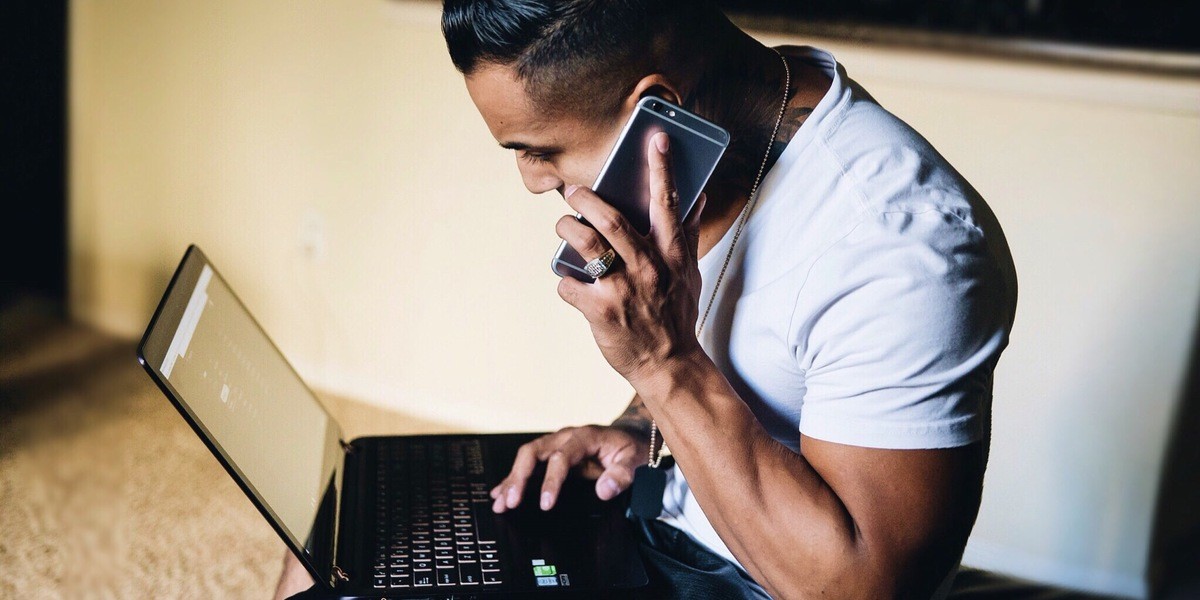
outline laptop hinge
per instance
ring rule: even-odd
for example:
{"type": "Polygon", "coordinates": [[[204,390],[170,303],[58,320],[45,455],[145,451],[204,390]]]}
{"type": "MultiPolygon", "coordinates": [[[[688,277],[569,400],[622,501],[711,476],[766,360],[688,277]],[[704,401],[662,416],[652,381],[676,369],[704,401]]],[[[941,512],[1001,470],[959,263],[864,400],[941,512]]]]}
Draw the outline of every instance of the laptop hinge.
{"type": "Polygon", "coordinates": [[[356,448],[350,443],[346,441],[339,434],[338,442],[344,454],[342,468],[337,470],[338,483],[337,487],[338,491],[337,504],[334,521],[331,579],[334,586],[350,581],[350,575],[337,564],[339,560],[338,551],[342,541],[342,535],[340,523],[344,506],[344,499],[347,491],[344,487],[345,481],[344,476],[351,463],[351,456],[357,456],[356,448]]]}
{"type": "Polygon", "coordinates": [[[342,569],[338,565],[333,565],[332,572],[335,578],[341,582],[348,582],[350,579],[348,574],[342,569]]]}

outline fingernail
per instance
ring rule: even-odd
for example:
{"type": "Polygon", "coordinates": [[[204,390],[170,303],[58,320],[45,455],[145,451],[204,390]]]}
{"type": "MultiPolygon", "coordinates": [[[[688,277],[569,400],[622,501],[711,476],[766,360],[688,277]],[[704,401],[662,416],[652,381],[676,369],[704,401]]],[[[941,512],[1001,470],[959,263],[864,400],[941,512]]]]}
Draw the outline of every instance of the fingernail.
{"type": "Polygon", "coordinates": [[[580,186],[572,184],[567,186],[565,190],[565,197],[570,197],[580,186]]]}
{"type": "Polygon", "coordinates": [[[518,490],[514,487],[510,487],[507,492],[506,497],[506,504],[510,507],[515,507],[519,501],[519,495],[518,490]]]}
{"type": "Polygon", "coordinates": [[[619,494],[620,492],[619,486],[611,479],[605,479],[600,483],[605,492],[605,496],[601,499],[607,500],[612,498],[619,494]]]}
{"type": "Polygon", "coordinates": [[[540,505],[542,510],[549,510],[551,506],[552,500],[552,494],[549,492],[544,492],[541,494],[540,505]]]}
{"type": "Polygon", "coordinates": [[[666,153],[669,149],[669,135],[665,133],[660,133],[655,136],[655,143],[657,148],[660,153],[666,153]]]}

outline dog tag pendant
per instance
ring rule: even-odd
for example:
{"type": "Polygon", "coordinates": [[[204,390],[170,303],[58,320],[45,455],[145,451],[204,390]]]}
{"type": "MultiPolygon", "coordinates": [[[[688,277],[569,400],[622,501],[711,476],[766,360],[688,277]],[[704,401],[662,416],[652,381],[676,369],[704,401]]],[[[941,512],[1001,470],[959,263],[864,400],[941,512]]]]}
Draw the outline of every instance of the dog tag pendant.
{"type": "Polygon", "coordinates": [[[666,484],[666,473],[664,469],[654,468],[647,465],[641,465],[635,471],[632,488],[629,512],[640,518],[651,520],[659,517],[663,509],[663,496],[666,484]]]}

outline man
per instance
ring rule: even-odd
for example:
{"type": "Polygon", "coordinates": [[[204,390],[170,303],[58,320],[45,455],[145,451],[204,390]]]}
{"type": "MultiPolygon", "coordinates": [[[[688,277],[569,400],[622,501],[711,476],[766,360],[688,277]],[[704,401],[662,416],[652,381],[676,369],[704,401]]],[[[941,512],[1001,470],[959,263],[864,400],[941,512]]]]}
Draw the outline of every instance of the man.
{"type": "Polygon", "coordinates": [[[652,581],[649,597],[924,598],[945,596],[978,511],[989,438],[992,374],[1010,333],[1016,300],[1016,276],[1002,231],[983,200],[924,139],[873,101],[826,52],[806,47],[767,48],[731,24],[717,9],[696,0],[445,0],[443,26],[450,53],[473,101],[499,145],[514,151],[526,188],[535,193],[556,191],[596,229],[564,215],[556,232],[589,260],[614,250],[618,261],[591,285],[563,278],[557,292],[584,315],[605,358],[638,392],[624,414],[610,425],[563,429],[522,447],[508,477],[491,493],[498,513],[530,501],[552,508],[563,480],[572,468],[596,479],[596,494],[608,500],[630,486],[637,466],[646,465],[653,432],[660,431],[674,457],[658,518],[638,522],[652,581]],[[636,102],[649,93],[678,104],[730,130],[732,143],[692,215],[681,225],[669,165],[670,144],[659,135],[649,145],[652,232],[642,237],[606,202],[588,190],[636,102]],[[539,498],[521,498],[523,485],[540,461],[547,464],[539,498]]]}

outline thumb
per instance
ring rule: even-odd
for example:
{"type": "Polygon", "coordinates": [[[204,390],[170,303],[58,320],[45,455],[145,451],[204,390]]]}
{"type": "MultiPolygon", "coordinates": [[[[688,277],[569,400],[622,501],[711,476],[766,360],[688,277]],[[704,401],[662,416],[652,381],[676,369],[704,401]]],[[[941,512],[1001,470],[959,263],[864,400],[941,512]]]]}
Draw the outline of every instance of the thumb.
{"type": "Polygon", "coordinates": [[[614,464],[606,468],[596,482],[596,494],[602,500],[610,500],[629,488],[633,479],[633,468],[623,464],[614,464]]]}

